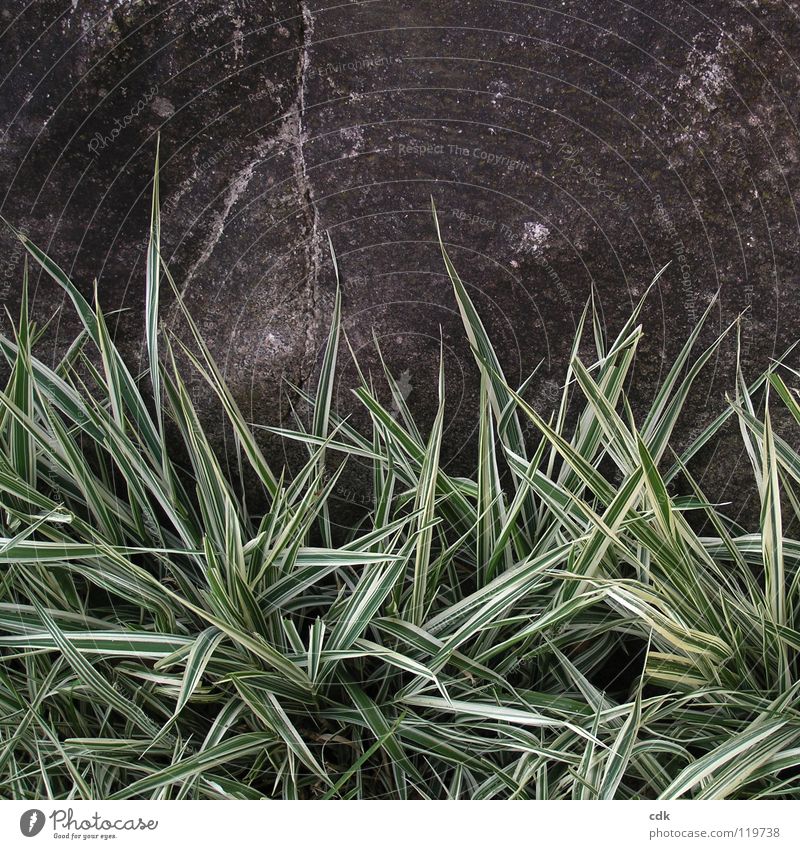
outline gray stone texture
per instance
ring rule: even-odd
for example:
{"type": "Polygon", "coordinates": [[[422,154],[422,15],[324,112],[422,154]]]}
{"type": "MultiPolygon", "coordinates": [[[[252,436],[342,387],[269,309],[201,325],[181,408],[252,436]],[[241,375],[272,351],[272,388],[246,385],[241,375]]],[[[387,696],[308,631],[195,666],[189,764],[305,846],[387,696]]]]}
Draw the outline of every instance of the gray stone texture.
{"type": "MultiPolygon", "coordinates": [[[[257,422],[287,422],[282,377],[312,387],[335,291],[325,234],[330,233],[341,267],[346,332],[364,367],[376,371],[373,330],[423,423],[434,414],[440,337],[444,342],[448,384],[446,459],[454,470],[470,470],[477,380],[435,239],[429,200],[436,202],[445,240],[500,350],[509,380],[518,384],[542,360],[530,399],[547,410],[560,386],[572,332],[593,286],[609,331],[618,327],[660,266],[672,262],[644,311],[645,336],[636,364],[632,394],[636,410],[643,410],[692,326],[720,290],[704,343],[746,309],[741,336],[747,373],[753,375],[797,338],[799,12],[797,4],[770,0],[681,2],[555,2],[384,0],[344,3],[234,0],[167,3],[85,0],[7,2],[0,20],[0,212],[50,251],[87,293],[97,276],[102,304],[119,313],[119,333],[134,357],[140,352],[149,186],[157,132],[161,137],[164,252],[191,308],[243,404],[257,422]]],[[[693,398],[678,440],[684,441],[721,411],[731,385],[736,341],[731,335],[693,398]]],[[[709,490],[741,496],[736,483],[749,473],[734,430],[706,462],[709,490]]],[[[21,256],[3,234],[2,295],[13,307],[21,273],[21,256]]],[[[36,310],[44,316],[63,300],[51,281],[36,276],[36,310]]],[[[355,371],[344,356],[336,405],[349,411],[355,371]]],[[[56,349],[75,329],[67,310],[50,339],[56,349]]],[[[180,321],[168,305],[164,327],[181,335],[180,321]]],[[[364,492],[355,468],[345,491],[364,492]]]]}

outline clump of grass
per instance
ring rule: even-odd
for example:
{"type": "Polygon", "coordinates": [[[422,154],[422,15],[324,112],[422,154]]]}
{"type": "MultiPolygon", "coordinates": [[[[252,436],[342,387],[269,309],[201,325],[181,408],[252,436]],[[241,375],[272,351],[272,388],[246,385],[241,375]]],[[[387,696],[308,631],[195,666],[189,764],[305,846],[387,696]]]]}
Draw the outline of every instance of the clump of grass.
{"type": "Polygon", "coordinates": [[[159,287],[173,284],[160,258],[157,172],[147,270],[147,373],[132,375],[115,345],[100,306],[87,301],[59,267],[21,235],[29,254],[70,296],[84,329],[62,360],[50,368],[33,354],[38,331],[29,319],[25,296],[15,335],[0,342],[11,376],[0,399],[0,788],[12,798],[388,798],[561,799],[796,798],[800,752],[798,591],[800,542],[785,537],[781,504],[800,518],[800,455],[771,428],[768,405],[781,402],[800,425],[800,406],[775,364],[750,387],[739,377],[726,411],[677,456],[670,441],[689,391],[720,342],[695,355],[702,324],[691,334],[643,420],[635,421],[623,390],[642,332],[638,306],[615,338],[605,338],[591,304],[581,319],[557,410],[545,417],[525,402],[525,387],[510,387],[475,307],[442,244],[443,257],[482,381],[476,478],[453,477],[439,463],[447,385],[440,374],[440,408],[429,433],[422,433],[388,371],[395,408],[384,407],[367,377],[354,391],[372,421],[371,433],[359,433],[330,406],[341,336],[338,297],[316,394],[299,394],[309,413],[295,428],[272,431],[307,448],[308,462],[290,478],[271,468],[187,312],[191,343],[179,356],[158,331],[159,287]],[[732,418],[738,419],[761,505],[760,527],[747,533],[715,506],[690,474],[691,459],[732,418]],[[268,508],[255,515],[211,448],[176,362],[189,360],[216,395],[268,508]],[[337,477],[349,457],[372,463],[374,504],[342,540],[331,526],[337,477]],[[614,689],[607,686],[610,665],[627,655],[633,668],[614,689]],[[690,483],[691,496],[673,495],[677,476],[690,483]],[[191,468],[176,461],[175,433],[191,468]],[[596,349],[592,362],[577,355],[589,342],[596,349]]]}

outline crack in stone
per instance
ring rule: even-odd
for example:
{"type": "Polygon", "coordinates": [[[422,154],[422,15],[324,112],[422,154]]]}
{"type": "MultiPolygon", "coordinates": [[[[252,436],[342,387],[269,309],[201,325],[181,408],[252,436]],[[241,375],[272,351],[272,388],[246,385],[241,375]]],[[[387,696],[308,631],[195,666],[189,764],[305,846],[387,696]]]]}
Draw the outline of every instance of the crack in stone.
{"type": "Polygon", "coordinates": [[[302,40],[299,57],[297,80],[297,94],[293,110],[296,122],[294,165],[295,178],[305,212],[306,226],[310,236],[304,244],[307,270],[306,303],[306,339],[299,384],[303,386],[313,373],[315,364],[315,354],[317,331],[320,323],[318,291],[319,276],[323,261],[319,233],[319,217],[308,175],[304,146],[308,137],[304,128],[306,83],[310,64],[310,50],[314,29],[314,17],[306,2],[301,2],[302,24],[302,40]]]}
{"type": "Polygon", "coordinates": [[[214,216],[214,224],[200,254],[187,271],[180,293],[181,297],[185,296],[194,277],[211,257],[221,238],[232,209],[249,187],[257,167],[276,144],[285,144],[291,158],[292,173],[304,222],[305,237],[303,241],[304,267],[306,278],[304,301],[305,337],[299,371],[299,385],[304,386],[312,376],[315,368],[317,338],[321,320],[318,298],[318,282],[324,259],[320,236],[319,217],[307,171],[304,148],[307,137],[303,122],[306,108],[305,97],[308,72],[310,65],[310,48],[314,30],[313,13],[306,3],[301,1],[301,39],[296,78],[296,93],[283,125],[275,138],[268,140],[257,148],[255,158],[239,171],[225,192],[222,210],[214,216]]]}

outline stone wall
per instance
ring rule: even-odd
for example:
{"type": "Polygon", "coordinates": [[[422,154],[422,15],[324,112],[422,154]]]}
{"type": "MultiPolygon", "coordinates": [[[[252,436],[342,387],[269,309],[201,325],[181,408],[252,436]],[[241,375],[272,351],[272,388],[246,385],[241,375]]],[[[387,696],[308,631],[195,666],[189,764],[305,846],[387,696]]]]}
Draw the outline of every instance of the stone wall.
{"type": "MultiPolygon", "coordinates": [[[[3,215],[48,249],[88,293],[96,276],[104,306],[119,309],[118,330],[133,356],[139,355],[150,181],[157,134],[161,136],[164,252],[195,316],[252,418],[272,423],[287,419],[280,381],[312,384],[335,289],[326,245],[328,232],[340,258],[346,333],[365,366],[374,369],[373,330],[423,422],[433,412],[440,334],[444,342],[449,393],[447,460],[468,470],[477,381],[435,240],[429,201],[435,200],[447,244],[516,383],[543,360],[531,397],[543,409],[555,398],[577,319],[593,286],[609,330],[618,326],[660,266],[672,263],[644,312],[646,337],[636,364],[633,400],[639,409],[650,399],[676,351],[717,290],[720,294],[704,342],[746,310],[741,336],[746,370],[753,375],[798,337],[798,105],[800,18],[792,4],[770,0],[679,2],[468,0],[368,0],[338,3],[242,0],[167,2],[113,0],[11,0],[0,18],[0,184],[3,215]]],[[[730,339],[695,396],[680,437],[684,440],[723,409],[736,349],[730,339]]],[[[708,463],[715,490],[749,472],[734,431],[708,463]]],[[[21,274],[21,254],[3,234],[2,297],[13,306],[21,274]]],[[[45,316],[63,301],[52,282],[36,276],[35,310],[45,316]]],[[[355,376],[345,357],[336,403],[348,409],[355,376]]],[[[47,342],[58,349],[75,329],[66,311],[47,342]]],[[[174,311],[166,309],[166,329],[181,333],[174,311]]]]}

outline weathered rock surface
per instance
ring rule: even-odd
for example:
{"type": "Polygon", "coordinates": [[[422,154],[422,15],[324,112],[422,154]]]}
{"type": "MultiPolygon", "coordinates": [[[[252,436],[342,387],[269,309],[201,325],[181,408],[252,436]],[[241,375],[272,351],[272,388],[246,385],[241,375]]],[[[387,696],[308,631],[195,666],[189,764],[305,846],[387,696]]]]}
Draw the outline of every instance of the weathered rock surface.
{"type": "MultiPolygon", "coordinates": [[[[440,334],[444,342],[449,388],[446,457],[457,468],[468,467],[477,381],[435,240],[429,199],[437,204],[443,234],[501,352],[509,379],[518,383],[543,359],[532,401],[546,408],[559,386],[573,329],[593,285],[609,329],[618,326],[660,266],[672,262],[645,310],[646,337],[635,367],[633,398],[638,407],[646,404],[692,326],[720,290],[704,342],[747,309],[742,335],[745,366],[752,375],[800,335],[796,295],[799,224],[797,209],[800,17],[792,4],[763,0],[741,3],[550,2],[393,0],[336,4],[284,2],[24,2],[13,0],[2,14],[2,214],[35,236],[88,290],[97,275],[104,304],[132,308],[119,319],[134,349],[139,345],[149,188],[156,133],[161,133],[165,253],[194,313],[255,419],[274,423],[284,416],[279,376],[308,383],[324,339],[334,289],[324,232],[331,234],[342,272],[346,332],[368,368],[376,369],[372,330],[424,421],[433,415],[440,334]]],[[[683,431],[684,439],[719,413],[731,381],[736,345],[731,337],[695,395],[683,431]]],[[[708,457],[712,491],[749,473],[734,434],[724,456],[708,457]]],[[[8,240],[2,276],[3,295],[13,302],[22,263],[8,240]]],[[[35,295],[43,312],[61,299],[49,281],[41,279],[35,295]]],[[[345,359],[338,403],[347,408],[354,376],[345,359]]]]}

